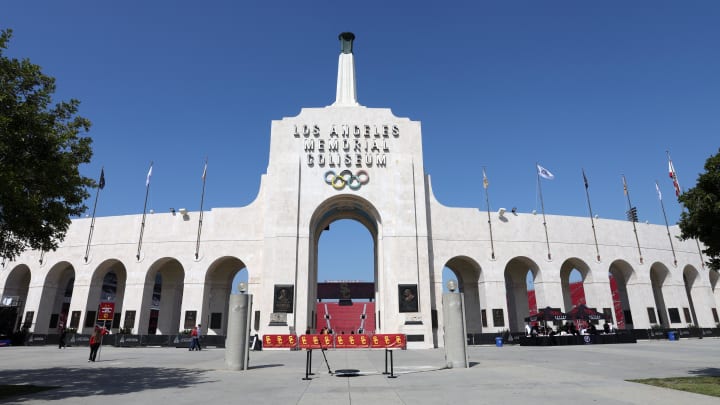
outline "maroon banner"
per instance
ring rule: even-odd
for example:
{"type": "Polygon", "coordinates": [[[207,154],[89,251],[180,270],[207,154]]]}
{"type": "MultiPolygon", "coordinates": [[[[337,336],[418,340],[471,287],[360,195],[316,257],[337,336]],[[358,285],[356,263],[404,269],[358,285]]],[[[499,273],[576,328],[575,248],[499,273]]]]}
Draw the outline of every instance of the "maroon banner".
{"type": "Polygon", "coordinates": [[[312,334],[308,335],[300,335],[300,349],[325,349],[333,347],[333,336],[328,334],[312,334]]]}
{"type": "Polygon", "coordinates": [[[97,321],[112,321],[114,316],[114,310],[115,304],[112,302],[100,302],[99,307],[97,321]]]}
{"type": "Polygon", "coordinates": [[[295,348],[297,345],[297,336],[293,334],[275,334],[271,335],[263,335],[263,348],[295,348]]]}
{"type": "Polygon", "coordinates": [[[342,348],[365,348],[369,347],[370,340],[367,335],[361,334],[353,334],[349,335],[335,335],[335,348],[339,349],[342,348]]]}
{"type": "Polygon", "coordinates": [[[402,334],[377,334],[372,336],[371,341],[371,348],[385,348],[387,349],[392,348],[405,349],[407,344],[406,335],[402,334]]]}

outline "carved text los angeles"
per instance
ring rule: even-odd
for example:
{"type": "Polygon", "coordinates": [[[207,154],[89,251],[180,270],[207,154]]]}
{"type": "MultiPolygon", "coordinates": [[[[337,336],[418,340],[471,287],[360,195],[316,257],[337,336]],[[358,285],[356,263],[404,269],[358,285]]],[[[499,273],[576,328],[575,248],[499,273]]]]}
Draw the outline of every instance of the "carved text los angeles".
{"type": "Polygon", "coordinates": [[[293,136],[297,138],[304,138],[303,145],[303,151],[306,155],[306,162],[308,166],[318,165],[322,167],[326,166],[335,167],[385,167],[387,163],[387,155],[390,151],[388,144],[388,138],[399,138],[400,132],[398,125],[331,125],[328,132],[323,132],[318,124],[295,126],[293,136]]]}

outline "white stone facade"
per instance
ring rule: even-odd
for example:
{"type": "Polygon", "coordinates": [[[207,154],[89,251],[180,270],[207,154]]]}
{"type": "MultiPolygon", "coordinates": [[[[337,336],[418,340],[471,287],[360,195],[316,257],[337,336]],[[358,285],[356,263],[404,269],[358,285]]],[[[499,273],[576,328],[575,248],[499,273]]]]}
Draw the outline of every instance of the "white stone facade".
{"type": "Polygon", "coordinates": [[[639,248],[629,221],[595,219],[596,246],[589,217],[547,216],[549,250],[541,215],[491,212],[492,248],[486,210],[444,207],[434,198],[429,177],[424,172],[420,122],[394,116],[390,110],[355,106],[354,66],[342,66],[351,55],[341,54],[340,70],[352,71],[352,80],[338,76],[338,102],[326,108],[303,108],[299,115],[272,122],[269,164],[256,200],[246,207],[214,209],[204,213],[200,254],[195,258],[198,212],[147,215],[140,260],[136,258],[142,215],[97,218],[89,258],[84,259],[91,219],[74,219],[62,246],[56,252],[27,252],[0,269],[0,287],[3,297],[19,297],[24,319],[32,312],[31,332],[52,333],[53,314],[79,314],[79,328],[86,332],[85,319],[103,299],[102,280],[111,271],[118,277],[114,300],[122,326],[135,311],[128,325],[136,334],[145,334],[155,324],[150,311],[157,310],[157,334],[174,334],[185,327],[186,311],[196,311],[196,323],[206,324],[212,313],[221,314],[210,334],[225,334],[231,280],[238,269],[248,272],[249,293],[253,295],[253,334],[300,332],[313,326],[318,240],[323,229],[337,219],[355,219],[367,227],[375,241],[376,332],[408,333],[410,349],[443,346],[442,273],[444,266],[454,270],[465,298],[468,333],[494,332],[508,328],[519,332],[528,313],[525,278],[528,270],[534,273],[538,307],[550,306],[570,310],[566,284],[570,269],[580,270],[589,307],[613,308],[608,272],[617,279],[624,310],[630,311],[634,328],[649,328],[652,322],[678,328],[693,323],[705,328],[716,326],[712,311],[720,304],[717,273],[704,268],[696,241],[678,241],[678,227],[670,227],[677,261],[675,265],[665,226],[636,223],[639,248]],[[399,313],[399,285],[417,285],[419,312],[399,313]],[[273,314],[277,286],[293,286],[292,313],[273,314]],[[160,302],[152,302],[157,273],[163,278],[160,302]],[[663,315],[654,322],[649,318],[648,307],[663,315]],[[340,81],[352,82],[352,91],[342,91],[340,81]],[[71,298],[63,297],[69,282],[73,285],[71,298]],[[670,319],[669,312],[679,311],[680,321],[670,319]],[[692,313],[691,323],[685,317],[685,307],[692,313]],[[337,176],[349,169],[343,180],[337,176]]]}

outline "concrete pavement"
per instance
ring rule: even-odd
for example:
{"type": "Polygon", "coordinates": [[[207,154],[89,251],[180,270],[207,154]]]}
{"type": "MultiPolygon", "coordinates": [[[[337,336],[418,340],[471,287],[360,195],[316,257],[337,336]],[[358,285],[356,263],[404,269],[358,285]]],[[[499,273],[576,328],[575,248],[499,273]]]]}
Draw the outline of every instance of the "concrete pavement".
{"type": "Polygon", "coordinates": [[[720,399],[627,382],[627,379],[697,375],[720,375],[720,339],[709,338],[673,341],[641,341],[636,344],[537,347],[503,346],[477,346],[469,348],[471,369],[446,369],[442,349],[398,351],[394,353],[394,371],[398,378],[391,379],[382,374],[385,367],[384,350],[331,350],[326,353],[332,370],[355,370],[356,377],[330,375],[319,351],[313,351],[313,379],[304,381],[305,351],[269,350],[250,352],[250,369],[246,371],[227,371],[224,364],[224,349],[209,348],[199,352],[170,348],[125,348],[103,347],[96,363],[87,363],[88,347],[76,347],[60,350],[53,346],[0,348],[0,384],[27,384],[59,386],[54,390],[7,399],[6,403],[31,404],[69,403],[78,404],[162,403],[183,404],[224,404],[239,401],[256,404],[449,404],[470,403],[499,404],[529,402],[557,403],[676,404],[680,401],[692,401],[694,405],[720,403],[720,399]]]}

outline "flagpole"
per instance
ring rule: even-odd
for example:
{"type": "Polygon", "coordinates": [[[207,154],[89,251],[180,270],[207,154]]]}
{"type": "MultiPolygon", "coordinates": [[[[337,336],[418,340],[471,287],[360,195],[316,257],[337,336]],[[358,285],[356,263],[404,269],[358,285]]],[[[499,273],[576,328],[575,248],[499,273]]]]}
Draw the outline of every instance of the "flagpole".
{"type": "Polygon", "coordinates": [[[206,156],[206,158],[202,178],[202,190],[200,207],[197,236],[195,255],[195,259],[197,260],[199,256],[199,251],[202,225],[203,221],[203,211],[204,197],[206,182],[206,178],[207,164],[208,160],[206,156]]]}
{"type": "Polygon", "coordinates": [[[671,235],[670,233],[669,226],[663,201],[662,202],[662,197],[659,190],[659,186],[657,180],[656,181],[656,188],[658,192],[658,196],[661,207],[662,210],[668,236],[674,261],[673,261],[675,266],[677,266],[677,262],[676,255],[675,253],[671,235]]]}
{"type": "Polygon", "coordinates": [[[548,260],[552,260],[551,256],[548,233],[546,219],[544,208],[544,203],[543,199],[541,183],[540,178],[540,173],[538,169],[539,164],[536,161],[536,171],[538,187],[541,204],[541,208],[543,219],[543,223],[546,239],[547,248],[548,252],[548,260]]]}
{"type": "MultiPolygon", "coordinates": [[[[673,185],[675,189],[676,193],[676,197],[680,198],[679,197],[682,192],[679,183],[675,169],[670,156],[669,151],[666,150],[666,154],[668,159],[669,167],[669,172],[670,176],[673,181],[673,185]]],[[[698,239],[696,237],[696,243],[698,251],[701,261],[701,266],[704,270],[704,260],[701,247],[700,247],[698,239]]],[[[683,210],[686,210],[684,205],[680,208],[683,210]]]]}
{"type": "Polygon", "coordinates": [[[143,214],[138,244],[138,247],[136,256],[137,260],[140,260],[141,249],[146,217],[146,210],[148,197],[149,193],[151,173],[152,173],[153,162],[151,161],[150,167],[147,178],[146,183],[146,192],[144,204],[143,214]]]}
{"type": "Polygon", "coordinates": [[[597,261],[599,262],[601,259],[596,233],[596,229],[594,224],[594,220],[589,193],[589,185],[583,168],[582,170],[583,178],[585,187],[587,202],[588,204],[591,223],[594,238],[595,248],[596,246],[597,261]]]}
{"type": "Polygon", "coordinates": [[[636,227],[634,218],[632,217],[631,212],[633,207],[632,206],[630,199],[629,191],[627,185],[626,179],[624,175],[622,175],[624,190],[624,192],[627,198],[628,207],[629,207],[628,213],[629,219],[632,223],[633,229],[638,249],[640,262],[642,265],[643,259],[640,245],[636,227]]]}
{"type": "Polygon", "coordinates": [[[94,227],[96,211],[97,204],[99,197],[100,192],[104,187],[104,166],[101,170],[101,174],[100,179],[98,183],[98,189],[96,193],[96,197],[94,202],[91,222],[90,226],[89,233],[84,260],[87,263],[89,255],[90,245],[94,231],[94,227]]]}
{"type": "Polygon", "coordinates": [[[489,184],[485,171],[485,167],[483,167],[483,187],[485,191],[486,202],[488,219],[489,230],[491,247],[491,257],[494,261],[495,257],[494,246],[491,220],[490,211],[489,194],[488,190],[489,184]]]}

